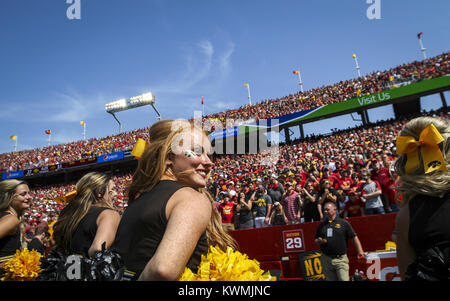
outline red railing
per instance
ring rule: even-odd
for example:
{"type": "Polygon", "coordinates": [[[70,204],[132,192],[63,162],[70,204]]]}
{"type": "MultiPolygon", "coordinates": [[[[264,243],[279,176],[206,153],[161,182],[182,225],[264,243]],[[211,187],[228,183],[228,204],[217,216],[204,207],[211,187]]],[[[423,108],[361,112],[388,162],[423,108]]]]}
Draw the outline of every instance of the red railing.
{"type": "MultiPolygon", "coordinates": [[[[319,222],[310,222],[291,225],[266,227],[262,228],[230,231],[229,233],[235,238],[239,245],[240,251],[248,255],[250,259],[255,259],[259,261],[262,269],[269,270],[277,270],[281,271],[281,279],[294,280],[298,280],[303,278],[299,261],[299,254],[306,252],[319,250],[319,246],[314,242],[314,236],[319,222]]],[[[392,241],[392,234],[394,230],[396,213],[390,213],[388,214],[349,218],[348,220],[355,231],[363,247],[364,251],[369,252],[385,249],[385,245],[387,241],[392,241]]],[[[352,243],[349,241],[347,254],[349,258],[350,270],[351,277],[356,269],[365,271],[366,267],[366,262],[357,259],[356,251],[352,243]]]]}

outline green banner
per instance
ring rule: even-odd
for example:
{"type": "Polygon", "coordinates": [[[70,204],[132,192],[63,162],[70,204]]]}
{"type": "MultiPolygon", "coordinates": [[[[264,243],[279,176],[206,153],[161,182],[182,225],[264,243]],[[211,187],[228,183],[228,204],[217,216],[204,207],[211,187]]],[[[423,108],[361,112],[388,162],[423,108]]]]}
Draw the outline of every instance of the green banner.
{"type": "Polygon", "coordinates": [[[219,139],[223,137],[228,137],[256,131],[258,128],[262,129],[267,128],[270,132],[270,128],[287,124],[319,118],[344,111],[355,110],[373,105],[409,96],[415,95],[429,91],[446,87],[450,87],[450,76],[442,76],[444,77],[435,78],[380,92],[355,98],[341,102],[329,104],[318,108],[305,111],[297,112],[269,120],[261,120],[258,125],[254,123],[239,126],[234,128],[226,129],[224,135],[221,131],[213,133],[212,137],[219,139]]]}
{"type": "Polygon", "coordinates": [[[371,105],[421,93],[428,91],[445,87],[450,87],[450,76],[446,76],[414,83],[409,85],[391,89],[361,97],[351,99],[346,101],[327,105],[312,113],[306,116],[289,121],[288,123],[311,119],[328,115],[339,112],[361,108],[371,105]]]}

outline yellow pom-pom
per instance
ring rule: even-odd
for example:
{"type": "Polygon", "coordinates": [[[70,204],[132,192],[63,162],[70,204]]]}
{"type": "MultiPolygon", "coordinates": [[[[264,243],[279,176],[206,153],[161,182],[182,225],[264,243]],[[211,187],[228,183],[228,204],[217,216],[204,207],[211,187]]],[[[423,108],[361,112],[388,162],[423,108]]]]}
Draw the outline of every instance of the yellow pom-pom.
{"type": "Polygon", "coordinates": [[[22,250],[17,250],[14,256],[6,262],[3,268],[5,272],[4,277],[0,280],[5,281],[29,281],[33,280],[37,277],[42,270],[40,267],[40,258],[43,256],[35,250],[29,251],[27,248],[22,250]]]}
{"type": "Polygon", "coordinates": [[[188,268],[185,268],[185,269],[182,275],[179,280],[180,281],[195,281],[196,278],[194,273],[188,268]]]}
{"type": "Polygon", "coordinates": [[[247,255],[228,247],[225,253],[219,247],[211,246],[207,255],[206,256],[202,255],[200,264],[196,275],[189,268],[185,268],[183,274],[179,277],[179,281],[275,281],[277,277],[271,276],[269,272],[265,272],[261,269],[258,261],[249,259],[247,255]]]}

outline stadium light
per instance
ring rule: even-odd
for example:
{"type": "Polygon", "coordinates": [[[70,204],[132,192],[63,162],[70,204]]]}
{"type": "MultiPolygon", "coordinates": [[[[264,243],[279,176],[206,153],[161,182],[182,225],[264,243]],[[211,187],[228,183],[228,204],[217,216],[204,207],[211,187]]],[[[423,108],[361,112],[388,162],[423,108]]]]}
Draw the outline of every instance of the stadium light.
{"type": "Polygon", "coordinates": [[[147,105],[151,105],[156,112],[158,116],[158,120],[161,120],[161,116],[155,106],[155,98],[153,93],[149,92],[136,96],[132,97],[128,100],[124,98],[119,99],[115,101],[105,104],[106,112],[111,114],[119,124],[119,133],[123,132],[122,131],[122,124],[117,117],[115,113],[147,105]]]}

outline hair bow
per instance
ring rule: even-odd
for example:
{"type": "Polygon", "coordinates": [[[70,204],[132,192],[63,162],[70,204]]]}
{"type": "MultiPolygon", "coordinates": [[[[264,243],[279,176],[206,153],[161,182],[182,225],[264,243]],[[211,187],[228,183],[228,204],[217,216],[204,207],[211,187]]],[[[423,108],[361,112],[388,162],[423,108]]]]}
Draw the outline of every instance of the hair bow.
{"type": "Polygon", "coordinates": [[[68,193],[63,197],[64,203],[66,203],[66,204],[70,202],[76,197],[77,193],[77,192],[78,191],[74,190],[68,193]]]}
{"type": "Polygon", "coordinates": [[[145,149],[146,145],[146,141],[140,138],[139,138],[136,143],[132,150],[131,155],[133,155],[136,159],[140,159],[145,149]]]}
{"type": "Polygon", "coordinates": [[[419,150],[421,151],[425,173],[429,173],[436,170],[447,171],[446,163],[440,150],[438,144],[445,140],[433,124],[431,124],[420,132],[419,142],[415,138],[410,136],[398,136],[396,142],[396,150],[397,154],[407,154],[407,161],[405,167],[406,174],[410,174],[419,167],[419,150]]]}

